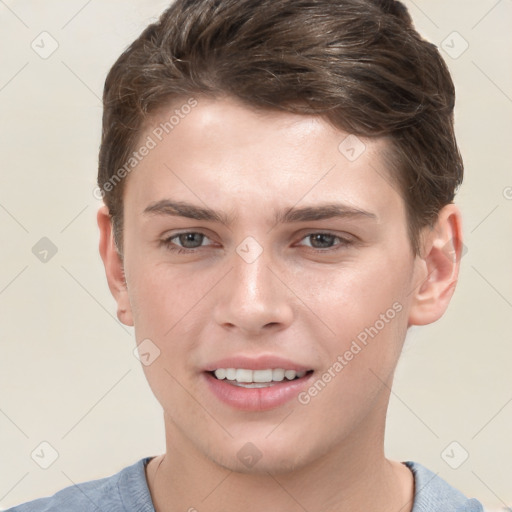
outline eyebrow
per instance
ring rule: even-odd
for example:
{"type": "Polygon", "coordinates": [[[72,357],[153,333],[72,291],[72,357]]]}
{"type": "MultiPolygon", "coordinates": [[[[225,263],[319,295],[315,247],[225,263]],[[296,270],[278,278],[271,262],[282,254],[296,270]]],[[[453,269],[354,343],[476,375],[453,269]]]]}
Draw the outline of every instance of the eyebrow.
{"type": "MultiPolygon", "coordinates": [[[[342,203],[323,203],[318,205],[302,207],[291,207],[275,213],[274,218],[274,224],[314,221],[336,218],[364,218],[377,220],[377,215],[371,212],[352,207],[342,203]]],[[[168,199],[163,199],[150,204],[144,209],[143,214],[148,215],[179,216],[197,220],[217,222],[227,225],[231,225],[236,218],[234,215],[229,215],[223,212],[218,212],[207,207],[201,207],[182,201],[175,201],[168,199]]]]}

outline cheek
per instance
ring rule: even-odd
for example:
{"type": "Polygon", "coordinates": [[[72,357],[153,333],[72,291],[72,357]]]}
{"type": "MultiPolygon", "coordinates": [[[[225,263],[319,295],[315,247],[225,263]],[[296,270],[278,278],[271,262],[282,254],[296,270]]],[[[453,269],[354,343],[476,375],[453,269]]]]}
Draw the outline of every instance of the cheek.
{"type": "Polygon", "coordinates": [[[192,367],[190,355],[196,348],[199,335],[193,330],[199,327],[194,320],[196,297],[199,291],[192,281],[183,278],[182,273],[171,272],[162,265],[144,265],[131,273],[131,300],[134,319],[135,335],[137,343],[145,343],[151,359],[150,363],[146,365],[141,356],[142,367],[149,385],[160,404],[171,416],[174,421],[179,421],[180,416],[186,413],[189,418],[201,413],[190,407],[190,393],[194,394],[194,378],[196,369],[192,367]]]}
{"type": "Polygon", "coordinates": [[[300,411],[307,416],[309,425],[312,430],[325,431],[325,415],[328,410],[329,424],[329,432],[335,431],[340,441],[368,415],[385,413],[378,404],[384,404],[391,384],[391,378],[399,358],[407,327],[405,306],[399,301],[389,304],[388,295],[383,294],[381,298],[373,296],[366,304],[345,302],[346,309],[339,308],[338,314],[326,319],[335,330],[336,335],[318,342],[319,347],[323,344],[325,366],[318,372],[310,387],[298,396],[300,411]]]}
{"type": "Polygon", "coordinates": [[[184,392],[180,384],[191,391],[197,383],[196,379],[197,367],[193,356],[200,348],[201,333],[207,320],[207,312],[201,298],[205,296],[211,284],[207,279],[196,279],[184,269],[177,270],[165,265],[156,263],[140,266],[131,276],[133,284],[131,298],[133,305],[134,324],[137,344],[144,340],[150,340],[149,345],[158,356],[151,364],[143,367],[148,382],[156,397],[163,406],[172,399],[172,404],[185,403],[190,402],[190,396],[184,392]]]}
{"type": "MultiPolygon", "coordinates": [[[[365,409],[364,404],[369,407],[374,397],[381,391],[391,375],[399,357],[407,329],[407,314],[410,298],[409,279],[411,263],[403,259],[376,256],[374,260],[351,270],[341,269],[314,281],[304,283],[304,293],[308,290],[308,304],[322,322],[331,329],[317,331],[315,342],[322,355],[325,366],[318,376],[315,387],[304,396],[304,402],[315,402],[319,408],[336,404],[342,408],[341,416],[349,410],[365,409]],[[326,336],[320,337],[318,332],[327,332],[326,336]]],[[[320,325],[318,319],[310,315],[309,331],[315,333],[315,325],[320,325]]]]}
{"type": "Polygon", "coordinates": [[[172,336],[173,329],[189,314],[193,314],[193,305],[205,292],[200,282],[191,275],[181,269],[177,271],[158,263],[140,265],[130,273],[130,299],[134,316],[135,328],[139,330],[141,335],[152,336],[163,341],[172,336]]]}
{"type": "Polygon", "coordinates": [[[366,257],[364,262],[351,262],[336,269],[326,268],[313,272],[304,271],[289,280],[290,286],[318,318],[331,328],[331,334],[336,337],[347,338],[347,334],[354,335],[372,325],[391,308],[390,315],[400,320],[404,316],[394,315],[399,306],[393,310],[393,304],[399,303],[404,311],[410,290],[410,281],[407,277],[411,272],[409,262],[403,261],[377,253],[366,257]]]}

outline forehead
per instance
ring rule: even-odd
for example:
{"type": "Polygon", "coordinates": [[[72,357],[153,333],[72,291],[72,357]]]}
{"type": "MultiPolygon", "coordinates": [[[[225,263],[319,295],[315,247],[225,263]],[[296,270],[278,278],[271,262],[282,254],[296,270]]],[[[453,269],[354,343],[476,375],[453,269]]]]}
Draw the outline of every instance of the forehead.
{"type": "Polygon", "coordinates": [[[163,198],[171,192],[190,199],[207,198],[220,206],[226,205],[230,199],[230,208],[249,208],[257,203],[274,201],[274,205],[321,200],[342,200],[348,204],[365,209],[402,200],[386,164],[385,153],[390,147],[387,138],[361,138],[336,128],[319,116],[307,116],[273,110],[256,110],[231,97],[213,99],[195,96],[193,101],[189,98],[183,98],[160,110],[148,119],[141,133],[137,147],[147,144],[151,149],[138,164],[136,170],[130,174],[125,193],[128,199],[140,205],[163,198]]]}

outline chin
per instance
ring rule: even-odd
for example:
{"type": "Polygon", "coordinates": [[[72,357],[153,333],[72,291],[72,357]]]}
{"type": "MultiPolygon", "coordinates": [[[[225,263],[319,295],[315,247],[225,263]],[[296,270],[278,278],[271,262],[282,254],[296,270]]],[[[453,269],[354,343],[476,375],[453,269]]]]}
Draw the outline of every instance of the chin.
{"type": "Polygon", "coordinates": [[[307,463],[307,454],[310,453],[304,445],[300,443],[292,442],[289,439],[284,446],[280,441],[269,442],[263,438],[261,441],[249,441],[233,440],[232,446],[225,449],[222,453],[210,453],[209,458],[216,464],[230,471],[245,474],[257,475],[280,474],[289,473],[303,468],[307,463]]]}
{"type": "Polygon", "coordinates": [[[253,465],[247,465],[241,462],[237,457],[228,460],[214,461],[219,465],[224,468],[231,471],[242,474],[268,476],[268,474],[274,475],[285,474],[293,472],[303,468],[305,464],[304,460],[288,459],[279,459],[274,456],[270,458],[264,456],[253,465]]]}

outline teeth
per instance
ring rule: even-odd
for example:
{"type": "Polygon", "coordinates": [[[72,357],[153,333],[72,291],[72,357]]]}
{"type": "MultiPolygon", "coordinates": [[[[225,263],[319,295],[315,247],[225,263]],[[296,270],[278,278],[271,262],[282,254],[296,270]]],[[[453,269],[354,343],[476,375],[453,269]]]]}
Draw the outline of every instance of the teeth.
{"type": "Polygon", "coordinates": [[[226,379],[227,371],[226,369],[219,369],[215,371],[215,375],[219,380],[223,380],[225,377],[226,379]]]}
{"type": "Polygon", "coordinates": [[[294,379],[297,374],[298,373],[293,370],[286,370],[284,375],[286,379],[292,380],[293,379],[294,379]]]}
{"type": "Polygon", "coordinates": [[[281,369],[277,368],[279,369],[273,369],[272,372],[272,380],[275,381],[281,381],[284,379],[285,375],[285,370],[281,369]]]}
{"type": "Polygon", "coordinates": [[[290,380],[303,377],[306,373],[306,371],[285,370],[281,368],[258,370],[243,369],[227,368],[228,369],[220,368],[214,371],[214,373],[217,379],[221,380],[225,379],[231,381],[235,381],[239,383],[262,383],[279,382],[285,379],[290,380]]]}
{"type": "Polygon", "coordinates": [[[252,379],[247,382],[251,382],[260,383],[271,382],[273,379],[273,371],[272,369],[269,369],[265,370],[256,370],[251,372],[250,370],[244,370],[250,373],[252,373],[252,379]]]}
{"type": "Polygon", "coordinates": [[[253,379],[253,373],[251,370],[243,369],[237,369],[236,372],[235,380],[238,382],[246,382],[244,383],[254,382],[253,379]]]}

